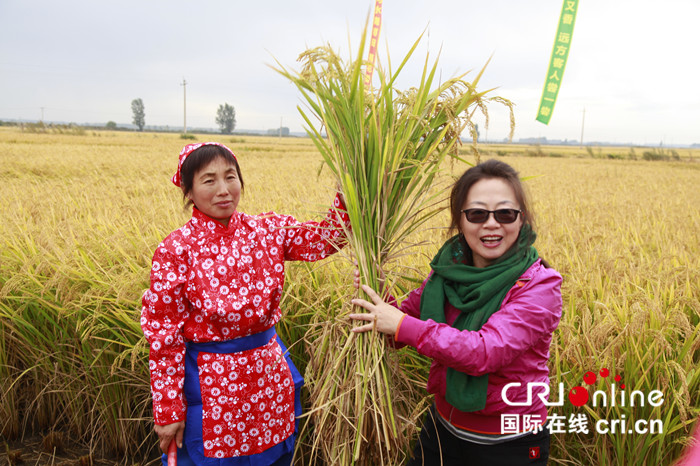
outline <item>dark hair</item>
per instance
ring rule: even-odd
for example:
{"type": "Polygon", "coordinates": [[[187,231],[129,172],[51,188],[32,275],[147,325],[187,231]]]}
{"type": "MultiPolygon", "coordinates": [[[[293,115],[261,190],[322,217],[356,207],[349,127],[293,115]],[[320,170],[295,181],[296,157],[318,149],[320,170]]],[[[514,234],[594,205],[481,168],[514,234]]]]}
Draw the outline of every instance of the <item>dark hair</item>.
{"type": "Polygon", "coordinates": [[[518,172],[509,165],[496,159],[491,159],[467,169],[464,173],[454,184],[451,192],[450,201],[451,223],[449,232],[459,231],[463,205],[466,199],[470,189],[475,183],[483,179],[489,179],[498,178],[502,179],[512,186],[517,201],[522,211],[522,217],[524,224],[529,224],[534,231],[535,229],[534,220],[523,185],[521,184],[518,172]]]}
{"type": "MultiPolygon", "coordinates": [[[[204,145],[191,153],[184,162],[181,168],[181,188],[183,192],[183,196],[186,200],[193,187],[194,175],[200,170],[216,159],[221,158],[235,166],[236,172],[241,185],[241,192],[244,192],[244,182],[242,177],[240,168],[236,159],[229,151],[222,147],[217,145],[204,145]]],[[[186,205],[190,205],[191,201],[187,201],[186,205]]]]}

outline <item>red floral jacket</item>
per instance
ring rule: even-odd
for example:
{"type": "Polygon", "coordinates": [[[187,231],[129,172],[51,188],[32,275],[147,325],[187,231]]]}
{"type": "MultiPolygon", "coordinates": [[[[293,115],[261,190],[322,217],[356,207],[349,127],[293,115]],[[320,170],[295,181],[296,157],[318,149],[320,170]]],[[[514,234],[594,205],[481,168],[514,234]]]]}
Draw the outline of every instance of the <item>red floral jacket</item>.
{"type": "MultiPolygon", "coordinates": [[[[300,222],[291,216],[270,213],[254,216],[235,211],[226,228],[194,208],[192,218],[182,227],[174,231],[161,242],[154,253],[150,277],[151,285],[142,298],[141,328],[150,345],[149,365],[155,424],[164,425],[185,420],[186,406],[183,398],[185,341],[201,343],[228,340],[261,332],[274,326],[281,318],[280,302],[284,279],[284,261],[289,260],[314,261],[324,258],[341,248],[345,241],[342,225],[350,226],[339,194],[323,222],[300,222]]],[[[251,372],[259,362],[246,360],[247,365],[239,368],[240,373],[251,372]]],[[[272,353],[264,363],[276,364],[272,353]]]]}

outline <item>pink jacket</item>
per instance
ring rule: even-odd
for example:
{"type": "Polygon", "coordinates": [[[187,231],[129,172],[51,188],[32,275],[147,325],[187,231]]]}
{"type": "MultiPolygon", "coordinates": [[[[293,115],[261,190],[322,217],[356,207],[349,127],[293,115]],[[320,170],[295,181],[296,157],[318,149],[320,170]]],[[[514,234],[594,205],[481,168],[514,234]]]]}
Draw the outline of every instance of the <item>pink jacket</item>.
{"type": "Polygon", "coordinates": [[[394,340],[399,344],[407,344],[416,348],[418,352],[433,359],[429,374],[427,390],[434,395],[438,412],[456,427],[481,433],[502,434],[501,414],[524,415],[539,415],[542,423],[546,424],[547,408],[535,394],[544,391],[536,387],[533,391],[532,404],[525,406],[509,406],[503,401],[502,392],[505,385],[515,382],[521,383],[520,387],[509,387],[506,398],[512,402],[525,402],[527,398],[527,382],[540,382],[549,384],[548,369],[549,349],[552,335],[560,320],[562,307],[561,287],[562,277],[554,269],[546,268],[538,260],[528,268],[506,295],[500,309],[494,313],[479,331],[460,331],[450,326],[460,312],[447,302],[445,309],[447,324],[438,324],[432,320],[420,321],[420,301],[425,282],[402,302],[401,310],[407,314],[399,326],[394,340]],[[468,413],[457,410],[445,400],[447,367],[477,376],[489,373],[486,407],[482,410],[468,413]]]}

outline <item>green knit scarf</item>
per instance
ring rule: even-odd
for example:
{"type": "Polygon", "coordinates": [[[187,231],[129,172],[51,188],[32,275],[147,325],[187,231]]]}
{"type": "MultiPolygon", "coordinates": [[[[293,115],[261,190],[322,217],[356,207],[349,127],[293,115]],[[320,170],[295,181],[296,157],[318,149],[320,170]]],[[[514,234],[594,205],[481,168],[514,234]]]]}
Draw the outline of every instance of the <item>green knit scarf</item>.
{"type": "MultiPolygon", "coordinates": [[[[433,271],[423,290],[420,307],[422,320],[431,319],[439,323],[446,323],[445,314],[445,298],[461,312],[452,325],[456,329],[463,330],[478,331],[499,308],[505,296],[519,278],[538,258],[538,253],[532,245],[537,237],[528,224],[522,227],[517,241],[506,253],[484,269],[465,264],[471,253],[465,241],[460,239],[460,235],[454,236],[443,245],[430,264],[433,271]]],[[[451,405],[464,412],[478,411],[485,407],[487,394],[488,374],[480,376],[473,376],[448,367],[446,379],[447,384],[446,399],[451,405]]]]}

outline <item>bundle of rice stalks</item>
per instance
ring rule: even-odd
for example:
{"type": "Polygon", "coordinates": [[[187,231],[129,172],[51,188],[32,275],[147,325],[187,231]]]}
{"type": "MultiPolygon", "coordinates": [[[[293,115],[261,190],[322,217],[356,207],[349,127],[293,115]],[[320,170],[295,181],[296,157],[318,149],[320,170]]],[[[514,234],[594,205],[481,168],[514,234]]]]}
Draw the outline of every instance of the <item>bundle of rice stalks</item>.
{"type": "MultiPolygon", "coordinates": [[[[461,134],[467,130],[476,137],[471,118],[476,110],[485,112],[487,101],[497,101],[510,106],[509,102],[497,97],[487,98],[475,89],[484,69],[470,83],[461,76],[436,84],[437,60],[431,65],[426,57],[420,82],[406,91],[396,90],[395,83],[421,40],[415,42],[395,72],[376,67],[378,86],[367,88],[364,83],[363,62],[366,28],[356,58],[347,63],[329,46],[310,49],[300,55],[301,71],[291,71],[278,63],[277,71],[293,82],[302,94],[308,110],[300,110],[309,134],[335,178],[345,198],[352,226],[348,236],[363,282],[378,290],[382,289],[378,271],[405,252],[408,237],[439,211],[446,191],[433,189],[441,174],[441,164],[448,157],[456,157],[461,134]]],[[[375,332],[358,335],[351,333],[346,315],[351,312],[349,305],[339,309],[317,310],[317,320],[306,335],[309,350],[306,377],[312,406],[305,439],[310,443],[312,461],[327,464],[399,464],[404,458],[422,408],[411,394],[417,388],[408,375],[385,355],[385,339],[375,332]]],[[[347,284],[347,303],[353,290],[349,278],[347,284]]],[[[389,293],[392,287],[389,283],[383,291],[389,293]]]]}

